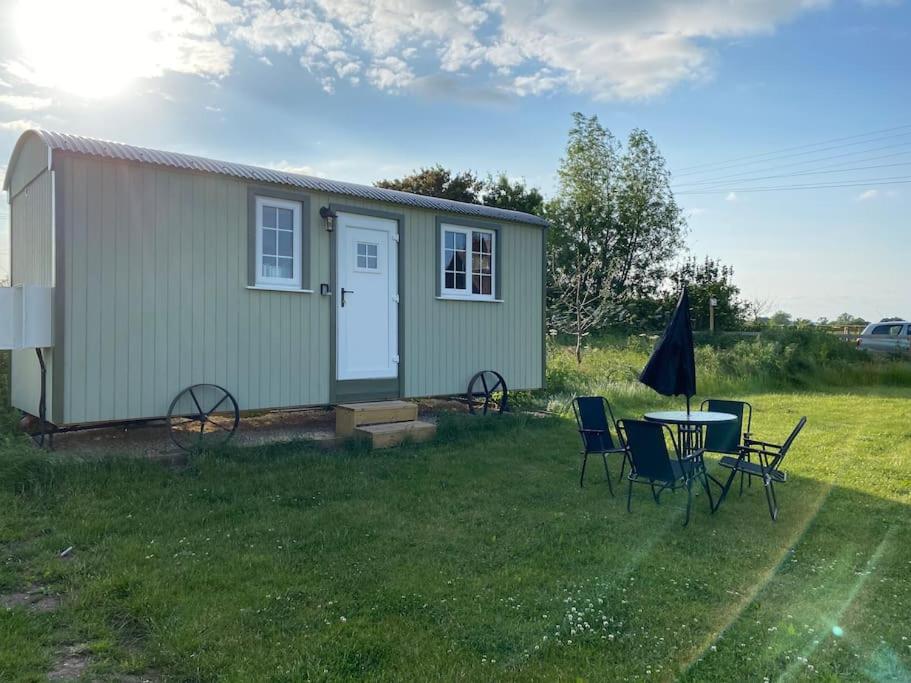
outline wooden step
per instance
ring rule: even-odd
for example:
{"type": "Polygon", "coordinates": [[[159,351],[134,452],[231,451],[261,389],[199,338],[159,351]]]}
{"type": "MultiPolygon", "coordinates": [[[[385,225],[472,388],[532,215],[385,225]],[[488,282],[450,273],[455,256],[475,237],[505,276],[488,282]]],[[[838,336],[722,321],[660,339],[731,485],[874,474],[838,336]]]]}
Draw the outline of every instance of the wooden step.
{"type": "Polygon", "coordinates": [[[436,425],[428,422],[413,420],[413,421],[360,426],[353,431],[356,436],[370,439],[373,448],[386,448],[398,445],[406,441],[415,442],[423,442],[432,439],[436,433],[436,425]]]}
{"type": "Polygon", "coordinates": [[[336,406],[336,433],[340,436],[350,436],[358,426],[415,421],[417,417],[417,404],[406,401],[394,400],[361,403],[341,404],[336,406]]]}

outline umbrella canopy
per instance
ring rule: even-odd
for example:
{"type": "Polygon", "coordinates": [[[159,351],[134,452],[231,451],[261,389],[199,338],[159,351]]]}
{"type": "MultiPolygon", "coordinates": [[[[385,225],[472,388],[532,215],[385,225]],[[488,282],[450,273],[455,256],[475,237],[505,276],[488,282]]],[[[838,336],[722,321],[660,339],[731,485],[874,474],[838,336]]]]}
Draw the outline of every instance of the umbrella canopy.
{"type": "Polygon", "coordinates": [[[689,309],[688,290],[684,287],[671,320],[639,378],[641,382],[663,395],[670,396],[685,395],[687,399],[687,409],[689,412],[689,400],[696,392],[696,378],[693,337],[689,309]]]}

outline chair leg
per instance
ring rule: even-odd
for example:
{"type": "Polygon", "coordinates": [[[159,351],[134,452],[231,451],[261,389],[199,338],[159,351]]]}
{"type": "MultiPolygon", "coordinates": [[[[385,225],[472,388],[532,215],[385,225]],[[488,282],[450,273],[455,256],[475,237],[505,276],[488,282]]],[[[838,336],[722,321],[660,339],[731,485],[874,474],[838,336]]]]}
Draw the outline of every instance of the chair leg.
{"type": "Polygon", "coordinates": [[[627,509],[628,512],[631,512],[631,501],[633,484],[633,480],[630,479],[628,485],[627,509]]]}
{"type": "Polygon", "coordinates": [[[714,505],[716,510],[721,504],[726,497],[729,490],[732,484],[733,480],[737,474],[737,470],[732,469],[726,481],[722,486],[722,491],[716,504],[714,505]]]}
{"type": "Polygon", "coordinates": [[[606,480],[608,484],[610,494],[613,498],[614,493],[608,467],[607,456],[605,453],[602,453],[602,457],[604,465],[606,480]]]}
{"type": "Polygon", "coordinates": [[[767,478],[764,483],[764,486],[767,500],[770,516],[773,521],[776,521],[778,512],[777,501],[775,498],[774,490],[772,481],[767,478]]]}
{"type": "Polygon", "coordinates": [[[659,489],[656,493],[655,485],[651,483],[651,489],[653,497],[656,503],[660,505],[660,495],[662,491],[662,490],[659,489]]]}
{"type": "Polygon", "coordinates": [[[686,515],[685,520],[683,526],[687,526],[690,518],[691,509],[692,501],[692,479],[688,479],[686,484],[687,492],[687,500],[686,515]]]}
{"type": "Polygon", "coordinates": [[[583,456],[580,479],[580,488],[584,486],[584,478],[586,467],[588,455],[586,451],[583,456]]]}
{"type": "Polygon", "coordinates": [[[622,481],[628,457],[627,453],[624,452],[621,466],[620,474],[618,478],[618,483],[622,481]]]}
{"type": "Polygon", "coordinates": [[[714,504],[713,499],[711,492],[707,473],[703,470],[701,481],[704,488],[707,494],[709,500],[711,513],[714,513],[715,509],[716,509],[714,504]]]}

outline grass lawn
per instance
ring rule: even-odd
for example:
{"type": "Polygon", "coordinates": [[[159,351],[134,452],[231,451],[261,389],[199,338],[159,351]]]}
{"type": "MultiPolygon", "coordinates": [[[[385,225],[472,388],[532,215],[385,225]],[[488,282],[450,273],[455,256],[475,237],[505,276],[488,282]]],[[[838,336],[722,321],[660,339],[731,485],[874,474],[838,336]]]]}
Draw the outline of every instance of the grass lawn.
{"type": "MultiPolygon", "coordinates": [[[[362,678],[405,680],[763,680],[909,680],[911,676],[911,389],[865,389],[822,393],[761,393],[745,397],[755,405],[754,432],[770,439],[783,438],[803,413],[810,421],[784,464],[793,480],[780,488],[781,517],[772,524],[761,487],[730,497],[714,516],[703,495],[696,498],[690,527],[682,528],[684,494],[665,494],[657,507],[644,487],[634,492],[633,515],[626,512],[622,495],[612,500],[595,466],[585,489],[578,488],[577,434],[567,419],[449,420],[438,443],[383,452],[328,454],[300,445],[199,456],[183,472],[133,460],[70,463],[17,455],[11,445],[0,460],[0,595],[39,586],[63,597],[57,611],[0,610],[0,680],[42,680],[61,650],[78,644],[90,659],[87,677],[105,679],[147,673],[164,680],[284,680],[362,678]],[[57,556],[68,545],[76,548],[70,559],[57,556]]],[[[629,398],[618,413],[642,413],[638,401],[629,398]]]]}

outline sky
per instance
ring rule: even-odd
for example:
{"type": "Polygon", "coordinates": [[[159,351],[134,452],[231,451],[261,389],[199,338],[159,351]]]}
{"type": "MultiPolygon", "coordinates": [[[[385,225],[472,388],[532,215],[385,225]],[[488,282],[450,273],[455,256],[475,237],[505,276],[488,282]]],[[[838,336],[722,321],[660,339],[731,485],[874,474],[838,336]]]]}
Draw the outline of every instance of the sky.
{"type": "MultiPolygon", "coordinates": [[[[21,131],[37,127],[368,184],[435,163],[480,174],[503,171],[553,194],[573,111],[594,114],[621,140],[635,127],[651,132],[673,172],[675,193],[688,218],[687,248],[698,258],[709,255],[732,266],[743,296],[771,313],[780,309],[809,319],[849,312],[875,321],[885,316],[911,316],[911,78],[907,48],[911,41],[911,5],[900,0],[571,0],[143,0],[0,0],[0,174],[21,131]]],[[[0,202],[0,278],[8,266],[8,205],[0,202]]]]}

